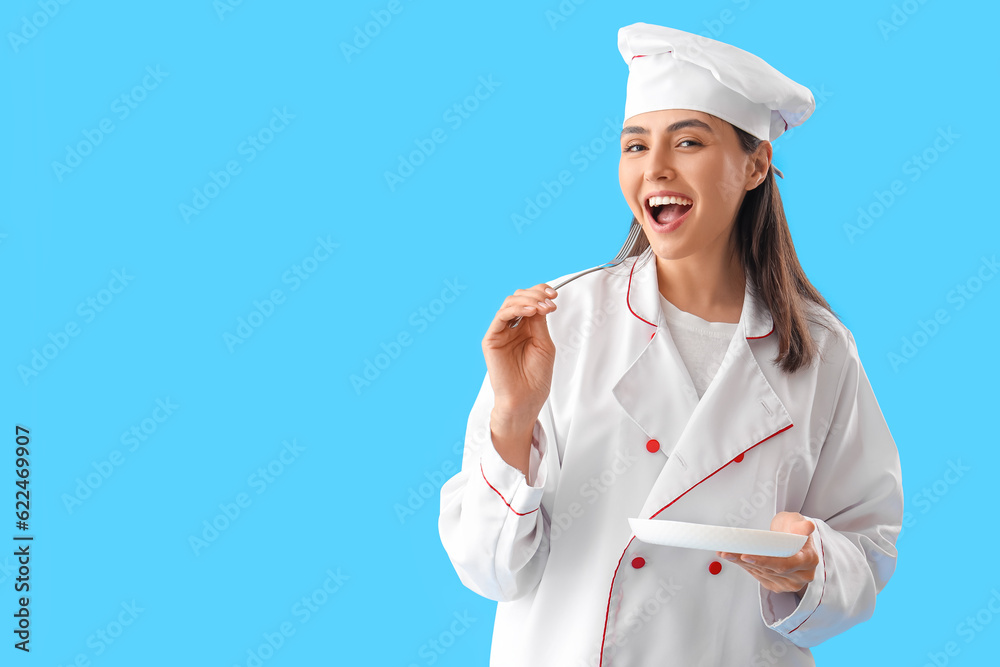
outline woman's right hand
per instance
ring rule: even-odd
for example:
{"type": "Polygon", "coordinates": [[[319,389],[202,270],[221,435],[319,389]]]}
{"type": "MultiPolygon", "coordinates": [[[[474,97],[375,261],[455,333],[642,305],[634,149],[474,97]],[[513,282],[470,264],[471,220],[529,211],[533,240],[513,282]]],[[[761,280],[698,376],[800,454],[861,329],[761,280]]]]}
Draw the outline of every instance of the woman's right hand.
{"type": "Polygon", "coordinates": [[[507,297],[491,323],[482,343],[483,351],[491,384],[495,397],[494,412],[503,416],[505,422],[529,427],[533,425],[550,391],[555,355],[555,347],[549,335],[545,316],[557,308],[552,300],[558,294],[548,285],[543,283],[528,289],[517,289],[513,295],[507,297]],[[509,328],[509,322],[519,316],[523,317],[516,328],[509,328]]]}

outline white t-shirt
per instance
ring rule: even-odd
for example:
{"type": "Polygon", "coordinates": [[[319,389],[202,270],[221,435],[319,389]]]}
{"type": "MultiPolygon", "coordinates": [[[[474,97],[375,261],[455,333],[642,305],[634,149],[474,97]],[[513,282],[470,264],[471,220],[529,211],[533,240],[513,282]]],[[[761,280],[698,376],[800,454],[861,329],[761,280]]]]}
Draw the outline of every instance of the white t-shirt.
{"type": "Polygon", "coordinates": [[[710,322],[679,309],[661,295],[660,302],[672,338],[696,388],[699,399],[703,396],[719,368],[738,325],[734,323],[718,322],[710,322]]]}

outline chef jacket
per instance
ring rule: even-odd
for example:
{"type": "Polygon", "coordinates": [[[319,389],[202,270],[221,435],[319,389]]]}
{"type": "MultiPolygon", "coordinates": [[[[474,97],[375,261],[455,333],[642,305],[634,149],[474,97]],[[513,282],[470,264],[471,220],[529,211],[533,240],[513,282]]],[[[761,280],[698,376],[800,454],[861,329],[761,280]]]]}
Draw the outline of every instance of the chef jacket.
{"type": "Polygon", "coordinates": [[[739,325],[718,371],[700,400],[666,326],[660,305],[656,264],[650,250],[615,267],[586,274],[560,290],[558,308],[546,317],[556,352],[551,390],[532,429],[532,445],[538,473],[531,481],[501,458],[492,444],[489,423],[494,397],[487,373],[469,416],[461,471],[441,487],[440,539],[462,583],[479,594],[498,602],[490,660],[493,667],[545,667],[814,665],[809,648],[871,617],[877,595],[894,571],[903,504],[899,455],[859,358],[853,335],[829,311],[810,304],[806,315],[819,352],[813,362],[788,375],[774,363],[779,347],[771,318],[748,277],[739,325]],[[739,566],[717,558],[715,552],[647,544],[633,537],[627,518],[660,519],[766,530],[780,511],[800,512],[816,526],[810,538],[820,559],[814,577],[802,594],[770,592],[739,566]]]}

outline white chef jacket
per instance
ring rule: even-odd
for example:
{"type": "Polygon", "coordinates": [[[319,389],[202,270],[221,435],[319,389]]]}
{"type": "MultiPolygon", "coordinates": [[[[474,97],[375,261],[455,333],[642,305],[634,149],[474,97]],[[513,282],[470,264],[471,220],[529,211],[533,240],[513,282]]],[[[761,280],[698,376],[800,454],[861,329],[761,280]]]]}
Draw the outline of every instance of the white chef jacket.
{"type": "Polygon", "coordinates": [[[613,269],[592,272],[561,288],[557,310],[546,317],[556,353],[551,390],[531,433],[538,473],[531,481],[501,458],[491,442],[489,422],[494,398],[487,374],[470,413],[461,471],[442,486],[439,527],[442,542],[463,584],[498,603],[490,662],[493,667],[644,666],[814,665],[809,648],[871,617],[877,596],[894,571],[903,504],[898,452],[865,374],[851,333],[826,310],[810,307],[811,329],[821,353],[813,364],[788,375],[773,364],[779,346],[770,315],[754,297],[749,279],[738,327],[717,374],[700,401],[663,320],[654,258],[648,250],[613,269]],[[633,517],[766,529],[777,511],[800,512],[817,526],[811,538],[821,561],[803,595],[770,592],[737,565],[716,559],[715,552],[645,544],[633,537],[627,519],[633,517]]]}

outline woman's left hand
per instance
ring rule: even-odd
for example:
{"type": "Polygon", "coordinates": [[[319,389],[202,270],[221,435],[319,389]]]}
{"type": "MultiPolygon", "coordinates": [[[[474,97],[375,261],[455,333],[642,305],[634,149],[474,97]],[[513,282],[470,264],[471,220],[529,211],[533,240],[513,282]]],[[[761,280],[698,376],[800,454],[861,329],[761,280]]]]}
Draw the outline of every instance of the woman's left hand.
{"type": "MultiPolygon", "coordinates": [[[[807,539],[806,543],[798,553],[788,557],[776,557],[718,552],[719,557],[739,565],[760,582],[762,586],[773,592],[793,592],[802,594],[814,577],[819,558],[811,539],[807,539]]],[[[811,536],[816,526],[800,514],[791,512],[780,512],[772,519],[770,530],[811,536]]]]}

